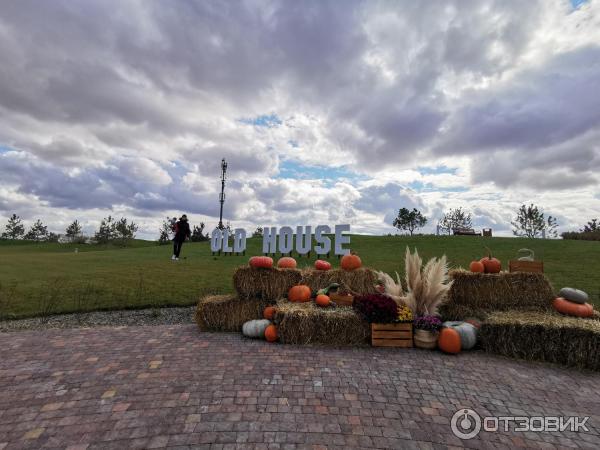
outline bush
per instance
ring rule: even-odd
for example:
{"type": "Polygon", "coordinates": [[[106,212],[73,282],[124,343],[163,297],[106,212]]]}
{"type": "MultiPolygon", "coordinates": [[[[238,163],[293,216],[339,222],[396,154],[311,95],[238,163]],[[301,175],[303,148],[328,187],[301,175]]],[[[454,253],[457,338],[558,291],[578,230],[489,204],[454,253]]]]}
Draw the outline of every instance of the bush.
{"type": "Polygon", "coordinates": [[[565,232],[561,234],[561,238],[569,240],[579,240],[596,241],[600,241],[600,231],[592,231],[590,232],[565,232]]]}
{"type": "Polygon", "coordinates": [[[397,321],[397,304],[393,299],[387,296],[378,294],[371,294],[364,296],[356,297],[354,300],[354,308],[370,323],[391,323],[397,321]]]}

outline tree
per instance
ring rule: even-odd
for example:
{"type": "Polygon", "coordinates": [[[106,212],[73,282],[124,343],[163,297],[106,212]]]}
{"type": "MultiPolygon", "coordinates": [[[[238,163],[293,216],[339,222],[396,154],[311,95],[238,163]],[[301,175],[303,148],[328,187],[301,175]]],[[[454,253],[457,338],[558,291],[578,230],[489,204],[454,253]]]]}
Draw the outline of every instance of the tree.
{"type": "Polygon", "coordinates": [[[253,232],[252,237],[256,237],[260,238],[263,237],[263,228],[261,227],[257,227],[255,231],[253,232]]]}
{"type": "Polygon", "coordinates": [[[65,233],[66,237],[73,241],[77,239],[78,237],[82,236],[82,228],[78,221],[76,220],[75,220],[66,228],[65,233]]]}
{"type": "Polygon", "coordinates": [[[171,223],[169,218],[167,218],[167,219],[163,221],[159,229],[159,237],[158,241],[160,245],[164,245],[170,243],[171,239],[170,237],[171,229],[171,223]]]}
{"type": "Polygon", "coordinates": [[[449,236],[454,230],[459,229],[467,229],[472,228],[472,221],[471,214],[465,211],[460,207],[455,209],[451,209],[445,214],[438,224],[441,229],[447,231],[449,236]]]}
{"type": "Polygon", "coordinates": [[[598,221],[598,219],[594,218],[585,225],[584,224],[584,228],[579,231],[584,232],[589,232],[587,233],[596,232],[600,232],[600,224],[598,221]]]}
{"type": "Polygon", "coordinates": [[[538,207],[531,203],[529,206],[523,205],[518,210],[516,219],[511,222],[513,229],[513,234],[516,236],[532,238],[536,238],[545,235],[553,237],[557,237],[558,234],[556,230],[557,226],[558,226],[556,218],[549,215],[547,219],[545,219],[544,214],[538,207]]]}
{"type": "Polygon", "coordinates": [[[24,234],[25,230],[24,226],[20,217],[15,214],[13,214],[9,219],[5,227],[5,231],[2,235],[3,238],[8,239],[17,239],[21,238],[24,234]]]}
{"type": "Polygon", "coordinates": [[[28,240],[39,241],[43,241],[47,239],[48,233],[47,226],[44,226],[40,220],[38,219],[32,226],[29,231],[25,234],[24,239],[28,240]]]}
{"type": "Polygon", "coordinates": [[[406,208],[401,208],[399,211],[398,216],[394,219],[393,226],[401,230],[409,231],[410,235],[412,236],[415,229],[423,227],[427,222],[427,218],[423,216],[421,212],[415,208],[411,211],[406,208]]]}
{"type": "Polygon", "coordinates": [[[205,223],[201,222],[199,226],[194,226],[193,229],[190,239],[193,242],[198,242],[210,240],[209,239],[208,233],[204,235],[205,223]]]}
{"type": "Polygon", "coordinates": [[[114,239],[116,235],[115,224],[114,219],[110,215],[106,218],[102,219],[99,229],[96,232],[94,236],[94,240],[100,244],[104,244],[108,243],[114,239]]]}
{"type": "Polygon", "coordinates": [[[138,229],[138,225],[133,222],[128,223],[128,220],[125,218],[121,218],[120,220],[114,223],[114,230],[113,235],[116,240],[120,241],[121,245],[127,245],[129,241],[135,238],[135,234],[138,229]]]}

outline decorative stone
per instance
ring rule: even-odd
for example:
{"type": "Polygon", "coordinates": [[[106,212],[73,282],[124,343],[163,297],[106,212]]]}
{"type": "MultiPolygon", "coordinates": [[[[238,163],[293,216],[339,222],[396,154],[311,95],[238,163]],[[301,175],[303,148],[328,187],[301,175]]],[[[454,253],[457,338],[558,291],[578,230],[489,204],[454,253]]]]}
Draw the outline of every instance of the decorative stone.
{"type": "Polygon", "coordinates": [[[559,292],[558,296],[575,303],[582,304],[586,303],[590,299],[587,293],[581,290],[576,289],[568,287],[563,287],[559,292]]]}

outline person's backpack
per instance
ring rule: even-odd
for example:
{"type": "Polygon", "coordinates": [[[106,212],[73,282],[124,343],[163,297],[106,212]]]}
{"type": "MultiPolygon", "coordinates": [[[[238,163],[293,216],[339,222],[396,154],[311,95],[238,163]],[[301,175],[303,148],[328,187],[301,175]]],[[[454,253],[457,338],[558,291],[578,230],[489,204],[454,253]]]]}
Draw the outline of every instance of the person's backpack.
{"type": "Polygon", "coordinates": [[[172,222],[171,225],[171,231],[176,234],[177,234],[179,230],[178,223],[176,222],[172,222]]]}

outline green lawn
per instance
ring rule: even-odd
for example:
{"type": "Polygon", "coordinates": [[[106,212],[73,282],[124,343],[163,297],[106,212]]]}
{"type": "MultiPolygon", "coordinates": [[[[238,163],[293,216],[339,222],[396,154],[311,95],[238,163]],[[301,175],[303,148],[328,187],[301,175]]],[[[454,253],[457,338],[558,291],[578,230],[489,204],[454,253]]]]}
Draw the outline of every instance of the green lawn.
{"type": "MultiPolygon", "coordinates": [[[[165,305],[193,305],[202,293],[227,293],[233,291],[231,278],[234,268],[247,262],[248,256],[211,256],[209,243],[185,243],[182,253],[183,259],[178,262],[170,261],[171,247],[144,241],[135,241],[131,247],[123,248],[62,244],[33,244],[0,242],[0,316],[19,317],[71,311],[143,307],[165,305]]],[[[467,266],[472,259],[482,257],[488,245],[506,268],[508,260],[516,256],[518,249],[525,247],[533,249],[537,257],[544,260],[546,272],[556,289],[566,285],[582,288],[592,295],[594,303],[600,308],[600,242],[469,237],[439,237],[433,236],[403,237],[363,236],[353,235],[351,247],[361,256],[364,265],[389,272],[404,273],[403,262],[405,246],[416,247],[424,258],[446,254],[452,267],[467,266]]],[[[247,255],[260,255],[262,240],[249,238],[247,255]]],[[[299,266],[312,264],[312,259],[299,259],[299,266]]],[[[330,258],[335,267],[339,264],[336,258],[330,258]]]]}

